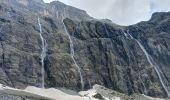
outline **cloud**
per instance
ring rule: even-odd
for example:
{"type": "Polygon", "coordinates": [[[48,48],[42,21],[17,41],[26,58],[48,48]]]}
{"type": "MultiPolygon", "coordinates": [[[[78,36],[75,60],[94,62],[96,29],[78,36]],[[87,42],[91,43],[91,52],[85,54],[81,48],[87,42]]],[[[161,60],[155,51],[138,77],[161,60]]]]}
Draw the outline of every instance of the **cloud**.
{"type": "MultiPolygon", "coordinates": [[[[148,20],[153,12],[158,11],[165,11],[170,10],[170,0],[58,0],[65,3],[87,11],[89,15],[96,18],[101,19],[107,18],[112,20],[115,23],[122,25],[129,25],[134,24],[140,21],[144,20],[148,20]]],[[[52,0],[43,0],[46,2],[50,2],[54,0],[52,0]]]]}

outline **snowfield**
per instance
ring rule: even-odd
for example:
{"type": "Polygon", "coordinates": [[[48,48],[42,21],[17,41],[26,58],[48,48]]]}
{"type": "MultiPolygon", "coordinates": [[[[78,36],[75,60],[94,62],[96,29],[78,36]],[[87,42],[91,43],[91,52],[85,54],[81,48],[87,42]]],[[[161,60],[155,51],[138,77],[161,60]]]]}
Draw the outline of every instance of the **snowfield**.
{"type": "MultiPolygon", "coordinates": [[[[0,93],[4,93],[12,95],[25,96],[37,98],[41,99],[54,100],[97,100],[99,99],[95,99],[93,96],[97,93],[96,90],[90,89],[92,90],[84,91],[80,92],[79,95],[71,95],[63,92],[63,91],[56,89],[52,88],[46,89],[39,88],[31,86],[30,86],[23,90],[19,89],[12,88],[4,85],[0,84],[0,93]]],[[[111,100],[122,100],[119,97],[115,97],[111,99],[111,100]]],[[[110,99],[109,99],[105,97],[102,97],[106,100],[110,100],[110,99]]]]}
{"type": "MultiPolygon", "coordinates": [[[[94,88],[87,91],[82,91],[74,95],[71,95],[71,90],[69,94],[67,90],[67,93],[66,93],[61,90],[52,88],[46,89],[39,88],[31,86],[30,86],[23,90],[19,89],[12,88],[4,85],[0,84],[0,94],[6,94],[19,96],[23,97],[21,96],[31,97],[38,98],[34,100],[40,99],[47,100],[98,100],[100,99],[93,97],[96,95],[100,93],[101,98],[103,98],[103,100],[125,100],[120,98],[122,97],[112,96],[111,98],[110,96],[106,97],[107,93],[111,92],[110,91],[109,89],[108,91],[110,92],[106,92],[107,90],[105,89],[102,90],[103,89],[100,87],[102,86],[96,85],[92,87],[94,88]],[[99,89],[100,89],[101,89],[100,91],[99,89]]],[[[153,98],[143,95],[144,98],[147,98],[142,100],[164,100],[166,99],[153,98]]],[[[7,98],[6,100],[8,100],[7,98]]]]}

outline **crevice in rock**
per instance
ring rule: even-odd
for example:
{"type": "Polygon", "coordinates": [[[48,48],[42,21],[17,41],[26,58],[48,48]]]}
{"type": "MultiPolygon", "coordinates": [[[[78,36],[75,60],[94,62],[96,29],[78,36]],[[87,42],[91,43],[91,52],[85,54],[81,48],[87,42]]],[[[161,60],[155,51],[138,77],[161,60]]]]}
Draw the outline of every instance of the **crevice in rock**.
{"type": "Polygon", "coordinates": [[[50,24],[50,28],[51,27],[53,32],[57,32],[58,28],[55,23],[53,19],[49,17],[44,17],[44,20],[50,24]]]}
{"type": "Polygon", "coordinates": [[[131,69],[127,67],[126,69],[125,67],[125,73],[126,71],[125,77],[127,85],[128,91],[129,96],[130,95],[134,93],[135,92],[134,89],[134,84],[132,79],[131,78],[131,69]]]}
{"type": "Polygon", "coordinates": [[[5,65],[5,54],[3,41],[0,42],[2,49],[2,57],[1,55],[2,61],[2,68],[5,73],[6,74],[8,79],[6,80],[9,80],[11,84],[8,83],[7,85],[11,85],[10,86],[12,85],[12,87],[15,87],[15,85],[13,84],[11,79],[7,71],[6,70],[4,63],[5,65]]]}
{"type": "Polygon", "coordinates": [[[52,74],[50,70],[51,66],[50,62],[48,58],[48,55],[46,60],[45,58],[44,66],[45,70],[45,75],[46,73],[45,78],[45,85],[47,85],[47,87],[56,87],[57,86],[56,81],[52,74]],[[47,82],[46,83],[46,81],[47,81],[47,82]]]}
{"type": "MultiPolygon", "coordinates": [[[[112,75],[111,74],[111,70],[109,68],[109,58],[107,53],[105,53],[106,65],[106,67],[108,74],[109,77],[108,77],[110,81],[110,84],[114,84],[111,86],[115,91],[117,89],[116,86],[115,82],[113,82],[111,77],[112,75]]],[[[109,87],[110,87],[110,86],[109,85],[109,87]]]]}

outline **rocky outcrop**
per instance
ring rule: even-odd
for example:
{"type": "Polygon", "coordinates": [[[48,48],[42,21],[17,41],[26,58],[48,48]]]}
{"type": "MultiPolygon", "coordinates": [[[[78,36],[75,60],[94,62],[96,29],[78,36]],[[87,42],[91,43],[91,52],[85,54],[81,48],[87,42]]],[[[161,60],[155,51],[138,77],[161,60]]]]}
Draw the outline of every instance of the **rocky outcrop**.
{"type": "Polygon", "coordinates": [[[136,40],[140,41],[140,42],[149,54],[160,68],[162,75],[166,85],[169,86],[170,74],[169,75],[170,55],[169,51],[170,49],[169,20],[170,13],[158,13],[154,14],[151,20],[127,27],[116,25],[107,20],[96,20],[86,14],[86,12],[73,7],[68,6],[58,1],[55,1],[49,4],[45,4],[40,0],[1,0],[0,3],[0,72],[0,83],[17,88],[24,88],[29,85],[40,87],[41,85],[41,65],[40,61],[41,47],[41,42],[39,34],[39,28],[37,18],[40,17],[43,31],[43,36],[47,43],[47,54],[45,60],[45,87],[64,87],[79,91],[81,90],[81,82],[78,70],[70,54],[70,42],[68,37],[65,32],[63,23],[63,21],[74,45],[74,57],[77,63],[80,67],[85,85],[85,89],[88,89],[95,84],[99,84],[108,88],[127,94],[142,93],[146,95],[160,97],[167,97],[167,94],[161,83],[159,78],[153,66],[149,62],[144,52],[139,45],[136,40]]]}

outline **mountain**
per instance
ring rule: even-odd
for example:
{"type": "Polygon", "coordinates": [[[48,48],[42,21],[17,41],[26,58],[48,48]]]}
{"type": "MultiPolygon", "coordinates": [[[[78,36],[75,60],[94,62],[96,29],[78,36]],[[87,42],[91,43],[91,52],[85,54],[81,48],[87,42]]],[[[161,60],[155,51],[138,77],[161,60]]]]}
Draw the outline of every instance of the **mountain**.
{"type": "Polygon", "coordinates": [[[106,19],[100,20],[90,17],[85,11],[66,5],[58,1],[54,1],[50,3],[45,3],[41,0],[1,0],[0,3],[0,83],[9,86],[22,89],[28,86],[44,87],[48,88],[53,87],[63,87],[78,91],[90,89],[94,84],[98,84],[122,93],[130,95],[137,93],[155,97],[166,97],[170,96],[170,73],[170,38],[170,12],[164,13],[155,13],[149,21],[141,22],[137,24],[129,26],[119,26],[106,19]]]}

